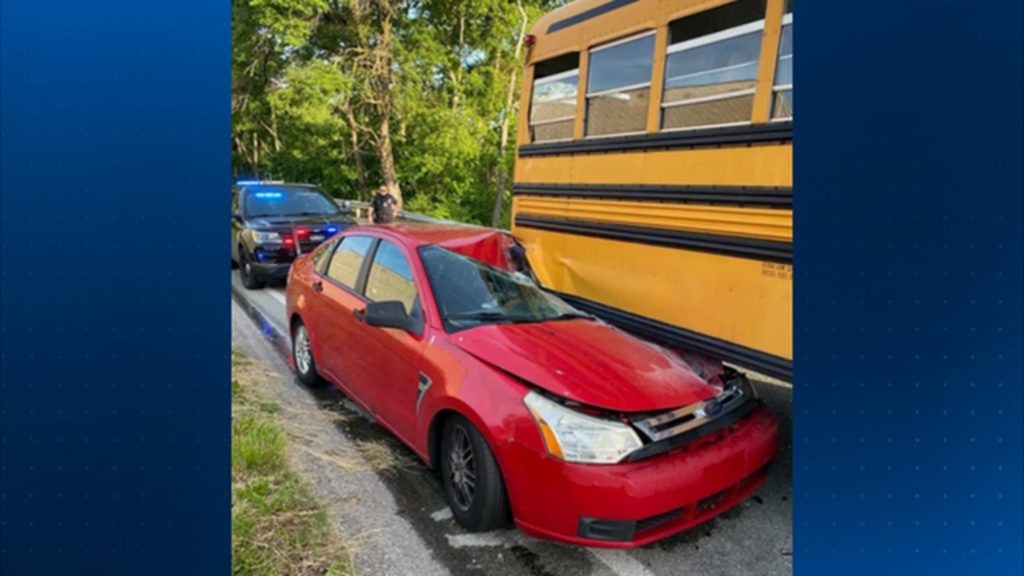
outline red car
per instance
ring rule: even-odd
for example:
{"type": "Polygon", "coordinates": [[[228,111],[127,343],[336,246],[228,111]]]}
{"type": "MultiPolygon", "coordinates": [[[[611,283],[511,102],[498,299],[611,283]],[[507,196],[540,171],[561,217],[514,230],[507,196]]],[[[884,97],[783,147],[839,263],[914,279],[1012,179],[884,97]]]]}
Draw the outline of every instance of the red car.
{"type": "Polygon", "coordinates": [[[512,519],[519,528],[532,535],[585,545],[620,547],[641,546],[710,519],[751,495],[764,482],[765,468],[777,452],[777,423],[743,375],[724,368],[707,375],[676,353],[640,340],[577,310],[534,284],[516,241],[501,231],[474,227],[402,224],[351,228],[295,261],[288,278],[287,303],[296,373],[303,384],[314,385],[325,379],[355,400],[441,474],[444,492],[456,520],[469,531],[490,530],[512,519]]]}

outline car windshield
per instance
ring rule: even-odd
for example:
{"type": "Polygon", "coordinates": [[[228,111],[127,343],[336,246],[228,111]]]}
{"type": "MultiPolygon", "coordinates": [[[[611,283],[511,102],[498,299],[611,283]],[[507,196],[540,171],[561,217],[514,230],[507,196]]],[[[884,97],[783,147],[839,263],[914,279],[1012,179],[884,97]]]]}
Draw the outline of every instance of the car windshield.
{"type": "Polygon", "coordinates": [[[483,324],[500,323],[525,323],[592,317],[577,310],[559,298],[542,290],[525,274],[508,271],[434,245],[418,249],[446,329],[452,331],[483,324]]]}
{"type": "Polygon", "coordinates": [[[340,210],[337,205],[318,190],[307,188],[275,187],[273,188],[260,188],[248,190],[245,199],[245,215],[251,218],[281,216],[313,216],[338,214],[340,210]]]}

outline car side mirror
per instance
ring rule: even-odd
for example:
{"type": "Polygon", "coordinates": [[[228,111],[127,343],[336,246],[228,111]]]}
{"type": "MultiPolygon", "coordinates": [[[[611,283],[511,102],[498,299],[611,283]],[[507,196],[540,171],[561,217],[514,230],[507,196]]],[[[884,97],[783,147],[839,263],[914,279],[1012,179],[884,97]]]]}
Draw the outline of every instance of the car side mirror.
{"type": "Polygon", "coordinates": [[[407,314],[404,304],[398,301],[381,301],[368,303],[361,317],[367,325],[380,327],[401,329],[414,333],[418,332],[420,327],[420,321],[407,314]]]}

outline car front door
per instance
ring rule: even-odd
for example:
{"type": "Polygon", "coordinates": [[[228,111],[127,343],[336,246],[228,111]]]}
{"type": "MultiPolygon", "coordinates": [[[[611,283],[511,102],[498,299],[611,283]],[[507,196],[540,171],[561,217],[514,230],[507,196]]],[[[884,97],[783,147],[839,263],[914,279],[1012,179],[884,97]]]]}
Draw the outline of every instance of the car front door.
{"type": "MultiPolygon", "coordinates": [[[[361,294],[362,288],[361,283],[365,277],[363,270],[367,263],[366,258],[376,241],[372,236],[350,235],[342,238],[331,255],[322,275],[318,271],[313,288],[320,294],[311,300],[312,333],[315,357],[323,374],[353,395],[359,394],[353,387],[354,379],[352,358],[360,356],[363,343],[360,339],[361,326],[353,312],[364,308],[366,301],[361,294]]],[[[368,400],[359,396],[358,401],[366,404],[368,400]]]]}
{"type": "Polygon", "coordinates": [[[364,294],[369,302],[398,301],[404,305],[408,314],[416,320],[417,329],[410,331],[401,329],[370,326],[364,323],[359,324],[360,339],[364,344],[361,349],[363,354],[358,360],[362,368],[353,377],[359,394],[371,399],[371,408],[379,418],[398,435],[410,442],[415,436],[419,395],[422,386],[420,371],[424,349],[425,324],[417,285],[407,255],[395,243],[382,239],[378,244],[367,272],[364,294]]]}

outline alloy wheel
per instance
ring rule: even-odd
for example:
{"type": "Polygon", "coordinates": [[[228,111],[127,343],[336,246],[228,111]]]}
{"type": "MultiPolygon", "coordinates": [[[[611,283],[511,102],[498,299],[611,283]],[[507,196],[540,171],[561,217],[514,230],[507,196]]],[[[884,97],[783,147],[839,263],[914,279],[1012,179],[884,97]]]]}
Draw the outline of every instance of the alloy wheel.
{"type": "Polygon", "coordinates": [[[312,357],[310,344],[307,331],[304,326],[300,325],[296,330],[294,344],[294,355],[296,366],[301,374],[308,374],[311,366],[312,357]]]}
{"type": "Polygon", "coordinates": [[[466,430],[461,426],[457,426],[452,429],[451,447],[448,454],[449,464],[449,478],[454,489],[453,494],[456,505],[462,510],[467,510],[473,505],[473,501],[476,490],[476,468],[474,455],[470,437],[466,430]]]}

